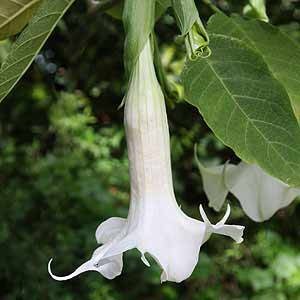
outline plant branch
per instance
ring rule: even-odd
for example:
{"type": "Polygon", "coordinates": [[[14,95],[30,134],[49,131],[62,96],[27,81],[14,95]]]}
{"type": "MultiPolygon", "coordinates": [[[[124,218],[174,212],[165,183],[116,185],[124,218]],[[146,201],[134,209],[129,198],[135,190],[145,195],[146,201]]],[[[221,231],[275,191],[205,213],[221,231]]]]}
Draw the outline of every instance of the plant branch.
{"type": "Polygon", "coordinates": [[[202,0],[202,2],[208,6],[211,10],[217,13],[218,11],[219,13],[222,12],[211,0],[202,0]]]}
{"type": "Polygon", "coordinates": [[[122,0],[104,0],[100,1],[92,0],[87,0],[89,7],[89,11],[92,12],[102,12],[107,10],[118,4],[122,0]]]}

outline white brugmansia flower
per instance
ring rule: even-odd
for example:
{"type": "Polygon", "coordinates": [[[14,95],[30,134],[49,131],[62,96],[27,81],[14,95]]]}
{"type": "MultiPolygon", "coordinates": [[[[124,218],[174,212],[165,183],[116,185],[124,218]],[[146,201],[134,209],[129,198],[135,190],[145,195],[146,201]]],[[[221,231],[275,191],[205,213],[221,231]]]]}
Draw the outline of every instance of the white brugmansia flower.
{"type": "Polygon", "coordinates": [[[300,194],[300,190],[290,187],[281,181],[269,175],[255,164],[247,164],[242,162],[238,165],[227,164],[214,167],[206,168],[197,160],[200,172],[202,176],[204,190],[208,198],[210,206],[219,211],[224,203],[228,192],[231,192],[239,201],[245,213],[253,220],[257,222],[261,222],[270,218],[280,209],[287,206],[300,194]]]}
{"type": "Polygon", "coordinates": [[[196,266],[201,245],[207,240],[212,233],[218,233],[232,237],[238,243],[242,242],[243,226],[231,225],[224,225],[229,215],[229,207],[223,219],[215,225],[210,224],[201,206],[200,211],[204,222],[191,218],[184,214],[177,204],[174,194],[172,181],[168,124],[163,94],[155,75],[150,44],[148,40],[139,58],[132,75],[125,103],[125,124],[130,167],[131,195],[129,213],[127,219],[114,217],[109,219],[100,225],[96,232],[97,242],[102,245],[95,251],[91,258],[71,274],[64,277],[58,277],[52,274],[49,261],[49,272],[54,279],[61,280],[67,280],[85,271],[97,271],[107,278],[111,279],[119,275],[122,270],[122,253],[136,247],[141,253],[141,259],[148,267],[149,265],[144,253],[150,254],[163,270],[161,281],[172,281],[179,282],[189,277],[196,266]]]}

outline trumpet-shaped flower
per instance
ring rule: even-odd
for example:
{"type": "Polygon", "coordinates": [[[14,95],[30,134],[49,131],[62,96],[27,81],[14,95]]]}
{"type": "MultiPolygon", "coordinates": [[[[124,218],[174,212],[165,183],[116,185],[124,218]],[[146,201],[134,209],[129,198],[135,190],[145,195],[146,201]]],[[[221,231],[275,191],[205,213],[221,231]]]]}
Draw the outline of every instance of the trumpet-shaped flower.
{"type": "Polygon", "coordinates": [[[101,224],[96,231],[96,239],[101,246],[97,248],[91,258],[71,274],[64,277],[56,277],[51,270],[49,261],[49,272],[54,279],[61,280],[66,280],[86,271],[97,271],[107,278],[111,279],[119,275],[122,270],[122,253],[135,247],[140,251],[142,260],[147,266],[151,266],[145,256],[146,252],[162,267],[161,281],[172,281],[179,282],[189,277],[196,266],[201,245],[214,233],[230,236],[237,242],[242,242],[243,226],[231,225],[224,225],[229,215],[229,207],[223,219],[215,225],[210,224],[201,206],[200,211],[204,222],[191,218],[184,214],[177,204],[174,194],[172,181],[168,125],[164,98],[155,74],[152,58],[150,42],[148,39],[138,59],[131,78],[125,101],[125,116],[124,120],[126,132],[130,170],[130,204],[128,218],[111,218],[101,224]]]}
{"type": "Polygon", "coordinates": [[[239,201],[245,213],[253,220],[257,222],[261,222],[270,218],[280,209],[287,206],[300,194],[300,190],[295,188],[290,187],[281,181],[273,177],[268,174],[255,164],[247,164],[242,162],[238,165],[227,164],[208,168],[204,167],[198,160],[199,169],[202,176],[204,190],[208,198],[210,206],[219,211],[224,203],[228,192],[231,192],[239,201]]]}

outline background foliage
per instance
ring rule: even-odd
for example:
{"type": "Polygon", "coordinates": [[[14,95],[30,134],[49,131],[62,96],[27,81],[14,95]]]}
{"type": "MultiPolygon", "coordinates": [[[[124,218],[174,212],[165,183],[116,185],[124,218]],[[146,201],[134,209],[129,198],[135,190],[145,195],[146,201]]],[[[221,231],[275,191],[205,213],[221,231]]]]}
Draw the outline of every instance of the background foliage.
{"type": "MultiPolygon", "coordinates": [[[[47,273],[47,263],[50,257],[54,256],[53,270],[58,274],[66,274],[89,257],[96,245],[94,232],[98,224],[111,216],[126,216],[129,198],[129,184],[127,154],[123,126],[123,112],[117,108],[122,99],[125,88],[125,79],[122,58],[124,38],[122,24],[108,16],[88,10],[84,1],[78,1],[60,24],[25,77],[9,97],[0,106],[0,299],[7,300],[29,299],[70,300],[82,299],[95,300],[117,300],[154,299],[158,300],[273,299],[300,299],[299,203],[295,202],[288,209],[280,210],[272,220],[262,224],[253,223],[243,214],[235,199],[230,199],[233,209],[231,223],[246,225],[245,242],[239,246],[225,238],[216,236],[203,246],[200,256],[200,262],[190,279],[179,285],[171,283],[159,284],[160,271],[153,261],[150,269],[143,265],[137,252],[131,251],[125,255],[124,274],[111,282],[94,273],[87,273],[68,282],[59,283],[52,280],[47,273]]],[[[208,204],[201,188],[201,179],[193,160],[193,144],[198,143],[199,158],[210,163],[237,159],[231,151],[216,140],[202,120],[196,109],[184,102],[174,103],[168,99],[168,112],[171,135],[173,170],[177,199],[187,213],[198,218],[198,204],[208,204]]],[[[165,15],[156,26],[164,65],[170,78],[176,80],[183,62],[183,44],[174,37],[178,34],[173,18],[165,15]]],[[[272,23],[281,26],[300,43],[299,27],[300,9],[296,2],[287,0],[268,2],[268,11],[272,23]]],[[[245,1],[218,1],[219,6],[227,13],[241,13],[245,1]]],[[[213,13],[208,7],[196,1],[205,20],[213,13]]],[[[0,43],[0,60],[4,57],[9,45],[8,41],[0,43]]],[[[220,216],[208,210],[212,219],[218,220],[220,216]]]]}

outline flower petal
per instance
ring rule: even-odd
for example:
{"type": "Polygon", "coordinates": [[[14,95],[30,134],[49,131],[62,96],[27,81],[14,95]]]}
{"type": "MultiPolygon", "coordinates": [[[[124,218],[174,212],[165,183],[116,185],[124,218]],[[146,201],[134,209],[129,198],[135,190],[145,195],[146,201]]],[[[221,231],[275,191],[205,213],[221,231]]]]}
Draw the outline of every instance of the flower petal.
{"type": "Polygon", "coordinates": [[[161,277],[161,282],[166,281],[181,282],[190,276],[194,269],[198,261],[200,248],[205,234],[206,228],[205,224],[197,220],[190,218],[183,213],[174,202],[174,204],[167,199],[163,198],[154,202],[149,208],[143,217],[143,223],[139,229],[139,237],[137,245],[137,249],[142,253],[146,253],[151,256],[160,266],[163,270],[161,277]]]}
{"type": "Polygon", "coordinates": [[[211,225],[212,225],[207,216],[203,208],[202,204],[200,204],[199,208],[200,214],[204,222],[205,223],[211,225]]]}
{"type": "Polygon", "coordinates": [[[121,274],[123,266],[123,254],[119,254],[119,255],[112,256],[100,261],[101,265],[97,265],[98,271],[100,273],[105,277],[108,279],[113,279],[121,274]]]}
{"type": "Polygon", "coordinates": [[[49,261],[48,266],[48,271],[52,278],[58,281],[63,281],[68,280],[75,277],[80,274],[89,271],[96,271],[100,273],[105,277],[108,279],[112,279],[121,274],[122,268],[123,267],[122,254],[107,258],[103,260],[102,259],[99,263],[95,263],[95,260],[92,258],[86,262],[84,263],[79,267],[72,273],[66,276],[58,276],[54,275],[51,269],[51,265],[52,259],[49,261]]]}
{"type": "Polygon", "coordinates": [[[205,238],[203,242],[204,243],[208,240],[212,233],[220,234],[223,235],[231,237],[234,240],[238,243],[241,243],[243,240],[242,235],[243,237],[244,226],[236,225],[229,225],[225,224],[229,216],[230,212],[230,207],[228,203],[226,214],[225,212],[225,214],[223,218],[215,225],[211,224],[201,204],[200,207],[200,213],[207,227],[205,238]]]}
{"type": "Polygon", "coordinates": [[[217,234],[224,235],[230,237],[238,243],[242,243],[243,241],[243,232],[245,228],[244,226],[236,225],[225,225],[227,224],[220,226],[213,225],[212,227],[213,231],[212,232],[217,234]]]}
{"type": "Polygon", "coordinates": [[[223,174],[224,166],[219,166],[208,168],[205,167],[198,162],[198,167],[202,176],[203,186],[204,191],[209,201],[209,206],[214,208],[217,211],[219,211],[223,205],[225,201],[226,197],[228,193],[228,190],[224,184],[223,178],[223,174]]]}
{"type": "Polygon", "coordinates": [[[205,193],[209,201],[209,206],[213,208],[217,211],[221,211],[220,210],[224,203],[229,190],[224,180],[225,178],[225,172],[229,173],[233,172],[236,166],[227,163],[224,165],[209,167],[205,167],[200,161],[197,156],[196,147],[195,148],[195,159],[202,177],[203,187],[205,193]]]}
{"type": "Polygon", "coordinates": [[[145,256],[145,253],[140,253],[142,254],[141,259],[144,264],[148,267],[150,267],[150,263],[149,262],[145,256]]]}
{"type": "Polygon", "coordinates": [[[226,173],[226,181],[231,192],[240,202],[243,209],[248,216],[255,221],[260,222],[264,221],[272,217],[276,211],[290,204],[294,200],[296,196],[300,194],[299,190],[290,187],[284,183],[273,177],[268,174],[255,164],[249,165],[242,162],[239,164],[235,174],[226,173]],[[236,180],[237,176],[239,180],[236,180]]]}
{"type": "Polygon", "coordinates": [[[230,215],[231,209],[229,204],[228,203],[226,212],[225,214],[221,220],[216,224],[216,226],[223,225],[225,224],[228,219],[230,215]]]}
{"type": "Polygon", "coordinates": [[[62,281],[70,279],[84,272],[89,271],[96,271],[100,273],[105,277],[109,279],[112,279],[121,274],[122,269],[123,265],[122,256],[123,252],[124,252],[135,247],[135,241],[132,237],[132,235],[126,235],[126,230],[123,228],[122,232],[121,232],[111,240],[105,244],[97,248],[94,252],[90,260],[89,260],[76,269],[74,272],[66,276],[57,276],[52,273],[51,266],[52,258],[48,265],[48,271],[52,278],[59,281],[62,281]]]}
{"type": "Polygon", "coordinates": [[[95,234],[96,238],[98,244],[103,244],[108,242],[116,236],[124,227],[126,223],[126,218],[112,217],[100,224],[97,229],[95,234]]]}
{"type": "Polygon", "coordinates": [[[51,258],[48,264],[48,271],[52,278],[58,281],[63,281],[68,280],[84,272],[91,271],[98,271],[98,270],[93,264],[92,260],[90,260],[86,262],[79,267],[72,273],[66,276],[57,276],[52,273],[51,264],[53,260],[51,258]]]}

